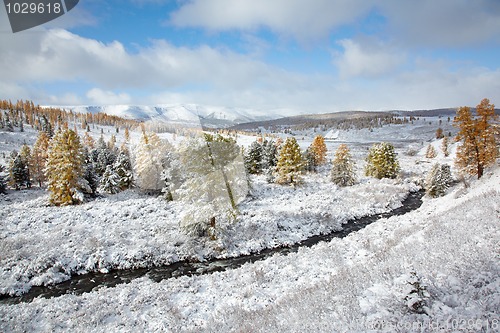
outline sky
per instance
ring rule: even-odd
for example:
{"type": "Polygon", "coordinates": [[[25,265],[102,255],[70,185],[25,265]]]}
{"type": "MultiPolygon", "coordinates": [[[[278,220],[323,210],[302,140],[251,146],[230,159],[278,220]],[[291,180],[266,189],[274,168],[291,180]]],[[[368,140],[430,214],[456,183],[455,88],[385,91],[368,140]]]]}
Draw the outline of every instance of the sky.
{"type": "Polygon", "coordinates": [[[0,99],[30,99],[42,105],[111,105],[115,104],[148,105],[187,103],[266,110],[280,110],[286,113],[318,113],[348,110],[413,110],[476,105],[485,97],[500,106],[500,0],[233,0],[82,0],[74,9],[57,19],[41,26],[15,34],[11,31],[4,6],[0,6],[0,99]]]}

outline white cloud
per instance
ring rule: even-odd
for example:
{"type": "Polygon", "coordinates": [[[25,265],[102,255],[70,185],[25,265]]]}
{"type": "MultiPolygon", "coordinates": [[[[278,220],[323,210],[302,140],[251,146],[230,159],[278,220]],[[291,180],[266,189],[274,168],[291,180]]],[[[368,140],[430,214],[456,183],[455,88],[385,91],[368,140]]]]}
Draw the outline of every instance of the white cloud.
{"type": "Polygon", "coordinates": [[[313,39],[326,36],[331,30],[354,21],[365,14],[372,5],[368,1],[358,0],[312,0],[308,1],[298,0],[276,0],[272,1],[264,0],[190,0],[177,11],[171,15],[169,22],[177,27],[200,27],[216,31],[232,29],[251,30],[266,27],[278,33],[288,35],[300,39],[313,39]]]}
{"type": "Polygon", "coordinates": [[[348,39],[344,39],[338,42],[344,49],[344,53],[334,55],[334,62],[339,69],[340,75],[344,78],[356,76],[369,77],[375,78],[390,73],[396,68],[404,62],[405,56],[399,51],[383,43],[365,40],[364,42],[360,42],[348,39]]]}
{"type": "Polygon", "coordinates": [[[388,33],[407,45],[426,45],[442,47],[472,45],[493,39],[497,44],[500,40],[500,0],[476,0],[472,1],[462,0],[424,0],[416,1],[384,0],[379,2],[379,6],[382,12],[387,18],[387,29],[388,33]]]}
{"type": "Polygon", "coordinates": [[[97,88],[92,88],[94,89],[89,90],[86,95],[89,100],[92,104],[99,105],[110,105],[131,104],[131,97],[125,93],[121,93],[117,94],[111,91],[105,91],[101,89],[97,88]]]}

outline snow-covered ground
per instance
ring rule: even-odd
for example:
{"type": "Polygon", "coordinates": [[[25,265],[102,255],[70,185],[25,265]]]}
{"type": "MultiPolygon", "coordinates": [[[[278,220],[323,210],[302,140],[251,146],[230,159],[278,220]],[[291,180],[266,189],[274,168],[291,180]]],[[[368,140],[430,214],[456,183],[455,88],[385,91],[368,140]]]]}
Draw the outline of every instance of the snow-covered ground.
{"type": "Polygon", "coordinates": [[[5,217],[0,223],[0,253],[0,293],[18,294],[26,291],[33,285],[53,284],[68,279],[71,275],[94,271],[106,271],[112,268],[123,269],[165,264],[185,259],[203,260],[209,257],[222,257],[235,256],[285,244],[293,244],[310,236],[341,228],[341,224],[352,218],[388,211],[399,206],[410,191],[415,189],[414,184],[388,180],[365,179],[360,184],[346,188],[338,188],[327,181],[322,174],[309,177],[304,186],[295,189],[274,184],[267,184],[262,176],[254,179],[253,197],[241,205],[238,220],[221,226],[225,230],[216,241],[189,237],[178,227],[183,208],[180,202],[167,203],[164,199],[146,196],[131,190],[73,207],[54,207],[48,205],[48,194],[43,191],[25,190],[0,197],[0,209],[5,217]]]}
{"type": "MultiPolygon", "coordinates": [[[[145,277],[113,288],[102,288],[81,296],[69,295],[51,299],[37,299],[30,304],[0,305],[0,332],[94,332],[179,331],[240,332],[323,332],[412,331],[498,331],[500,300],[499,230],[500,220],[500,168],[489,169],[481,180],[471,180],[470,188],[458,183],[444,198],[426,199],[421,208],[405,215],[381,220],[350,236],[302,249],[287,256],[279,255],[230,271],[203,276],[174,278],[157,283],[145,277]],[[426,314],[416,314],[407,309],[408,282],[413,271],[427,287],[426,314]]],[[[348,219],[390,210],[398,206],[408,193],[416,188],[409,180],[421,179],[435,162],[452,164],[456,145],[450,145],[451,156],[445,158],[440,148],[441,140],[432,140],[437,125],[424,120],[414,125],[396,125],[368,130],[340,132],[338,139],[327,143],[329,160],[340,143],[348,144],[357,163],[359,183],[352,187],[338,188],[328,181],[328,165],[320,173],[306,175],[304,185],[295,188],[266,183],[264,176],[252,177],[252,194],[241,206],[237,221],[223,225],[225,230],[216,241],[186,236],[178,227],[183,206],[178,202],[171,203],[130,190],[73,207],[52,207],[48,205],[48,195],[44,190],[12,191],[0,198],[0,293],[19,294],[36,285],[56,283],[83,272],[161,265],[187,258],[201,260],[210,257],[229,257],[296,242],[313,235],[337,229],[348,219]],[[394,141],[403,173],[399,180],[376,180],[362,176],[364,159],[371,144],[379,141],[394,141]],[[433,160],[424,157],[428,143],[435,146],[439,156],[433,160]],[[410,146],[417,152],[408,154],[410,146]]],[[[0,133],[0,152],[19,147],[25,141],[33,144],[36,133],[27,127],[24,133],[0,133]]],[[[307,131],[295,134],[302,148],[307,148],[316,133],[307,131]]],[[[238,142],[247,147],[256,137],[239,135],[238,142]]],[[[161,135],[175,144],[182,139],[166,133],[161,135]]],[[[115,129],[103,128],[107,140],[115,129]]],[[[91,133],[97,139],[100,135],[100,128],[91,133]]],[[[132,142],[141,134],[132,131],[132,142]]],[[[119,145],[123,138],[121,132],[117,137],[119,145]]]]}
{"type": "Polygon", "coordinates": [[[469,188],[457,187],[444,197],[426,200],[420,209],[408,214],[378,221],[362,230],[343,239],[334,239],[286,256],[278,255],[263,261],[245,265],[239,269],[203,276],[175,278],[156,283],[146,277],[114,288],[103,288],[81,296],[67,295],[52,299],[37,299],[29,304],[0,306],[0,327],[3,331],[58,332],[69,331],[102,332],[169,331],[206,332],[367,332],[371,331],[438,332],[497,332],[499,327],[500,289],[499,241],[500,237],[500,168],[495,168],[478,181],[474,180],[469,188]],[[410,273],[415,272],[430,295],[426,300],[426,313],[419,314],[409,311],[405,297],[408,293],[410,273]]]}

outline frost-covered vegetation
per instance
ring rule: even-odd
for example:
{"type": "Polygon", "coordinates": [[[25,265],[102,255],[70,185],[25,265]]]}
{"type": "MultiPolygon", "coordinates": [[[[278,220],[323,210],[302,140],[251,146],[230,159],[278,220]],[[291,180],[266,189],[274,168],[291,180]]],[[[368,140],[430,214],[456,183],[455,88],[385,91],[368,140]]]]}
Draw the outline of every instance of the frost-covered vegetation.
{"type": "MultiPolygon", "coordinates": [[[[12,306],[0,305],[0,331],[134,330],[145,331],[247,331],[366,331],[372,329],[405,330],[397,325],[431,325],[437,324],[445,330],[451,319],[476,320],[475,324],[498,325],[496,313],[500,296],[499,264],[495,253],[498,243],[500,169],[491,160],[496,154],[489,145],[481,180],[471,180],[465,173],[476,175],[478,160],[459,160],[468,143],[464,133],[460,134],[461,142],[452,141],[429,120],[412,120],[377,128],[340,131],[329,141],[315,128],[296,133],[261,133],[255,136],[232,133],[183,132],[176,134],[156,134],[118,122],[110,126],[86,121],[79,134],[75,123],[36,114],[36,108],[25,114],[4,112],[0,132],[0,163],[7,167],[0,174],[0,294],[19,295],[36,285],[51,285],[86,272],[164,265],[182,260],[234,257],[275,247],[293,244],[312,236],[338,230],[349,220],[398,208],[409,193],[423,186],[428,194],[422,207],[401,217],[382,220],[351,236],[322,243],[288,256],[279,255],[232,271],[197,277],[182,277],[156,283],[146,277],[112,289],[103,288],[81,296],[67,296],[12,306]],[[464,182],[453,185],[452,178],[461,178],[464,182]]],[[[470,120],[462,109],[462,121],[476,122],[478,128],[466,135],[484,134],[487,143],[495,139],[491,128],[476,120],[470,120]]],[[[451,134],[448,125],[438,118],[435,122],[451,134]]]]}

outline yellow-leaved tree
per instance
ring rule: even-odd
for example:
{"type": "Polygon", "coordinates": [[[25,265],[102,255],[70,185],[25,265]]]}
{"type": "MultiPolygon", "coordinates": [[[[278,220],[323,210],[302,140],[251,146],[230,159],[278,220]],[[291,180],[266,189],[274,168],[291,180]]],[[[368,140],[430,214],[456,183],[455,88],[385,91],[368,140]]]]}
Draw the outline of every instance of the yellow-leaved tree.
{"type": "Polygon", "coordinates": [[[495,112],[494,105],[485,97],[476,108],[477,117],[473,117],[470,108],[465,106],[458,109],[457,114],[454,120],[454,125],[459,128],[456,138],[457,141],[461,141],[462,143],[457,150],[455,163],[460,170],[471,175],[477,175],[478,179],[483,176],[485,168],[492,165],[495,161],[498,154],[498,150],[496,145],[494,121],[498,118],[495,112]]]}
{"type": "Polygon", "coordinates": [[[57,206],[77,204],[83,202],[83,195],[80,189],[81,187],[80,182],[83,175],[83,150],[78,136],[74,130],[69,129],[65,129],[57,132],[52,139],[49,146],[48,155],[45,172],[50,193],[50,203],[57,206]]]}

